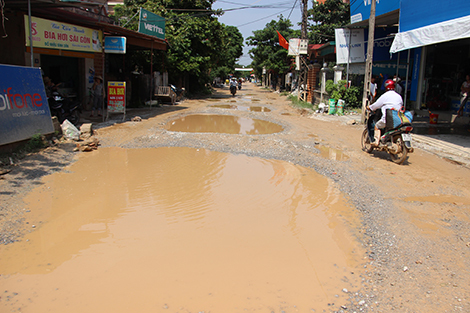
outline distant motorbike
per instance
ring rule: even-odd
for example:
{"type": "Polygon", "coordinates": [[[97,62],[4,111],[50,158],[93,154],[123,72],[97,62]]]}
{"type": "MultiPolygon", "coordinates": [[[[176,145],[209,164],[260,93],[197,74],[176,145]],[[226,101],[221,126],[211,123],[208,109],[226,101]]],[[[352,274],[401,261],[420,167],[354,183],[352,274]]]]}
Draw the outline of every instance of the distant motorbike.
{"type": "Polygon", "coordinates": [[[402,164],[406,160],[408,153],[412,153],[414,150],[411,143],[411,132],[413,128],[411,124],[412,114],[409,123],[401,123],[394,128],[393,121],[389,122],[394,117],[388,117],[392,115],[392,112],[388,112],[394,110],[387,110],[387,126],[383,131],[382,129],[380,140],[378,146],[375,146],[370,143],[374,140],[374,133],[375,113],[367,112],[366,118],[365,122],[366,126],[362,134],[361,141],[362,150],[368,153],[372,153],[373,150],[384,151],[389,153],[393,162],[398,164],[402,164]]]}
{"type": "Polygon", "coordinates": [[[233,85],[231,86],[230,87],[230,91],[233,97],[234,96],[235,96],[237,88],[237,87],[233,85]]]}
{"type": "Polygon", "coordinates": [[[69,120],[73,124],[77,126],[80,120],[81,106],[79,101],[74,102],[68,98],[63,96],[57,91],[53,91],[48,99],[48,102],[52,116],[56,116],[61,124],[62,124],[65,119],[69,120]]]}
{"type": "Polygon", "coordinates": [[[238,90],[241,90],[242,86],[242,83],[240,82],[238,82],[238,90]]]}

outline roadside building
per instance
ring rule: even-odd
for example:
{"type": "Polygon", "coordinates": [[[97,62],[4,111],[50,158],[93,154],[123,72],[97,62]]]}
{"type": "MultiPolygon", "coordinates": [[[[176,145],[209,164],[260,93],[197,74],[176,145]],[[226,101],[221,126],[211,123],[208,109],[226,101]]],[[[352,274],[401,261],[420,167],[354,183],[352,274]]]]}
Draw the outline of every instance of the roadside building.
{"type": "MultiPolygon", "coordinates": [[[[456,0],[444,6],[442,1],[434,0],[391,0],[389,1],[377,1],[376,6],[373,65],[372,74],[378,78],[380,87],[380,81],[397,76],[401,78],[402,87],[405,91],[404,96],[408,109],[420,109],[457,112],[459,102],[460,87],[470,70],[470,18],[467,8],[467,3],[462,0],[456,0]]],[[[343,50],[338,53],[349,56],[340,63],[347,63],[350,73],[364,74],[368,35],[368,29],[371,5],[371,1],[350,0],[351,24],[344,28],[343,43],[343,50]]],[[[470,112],[470,105],[466,109],[467,116],[470,112]]]]}
{"type": "MultiPolygon", "coordinates": [[[[122,80],[131,79],[133,67],[125,56],[140,50],[157,50],[166,51],[167,45],[164,39],[150,35],[129,30],[115,24],[108,14],[107,0],[50,1],[46,0],[30,0],[31,11],[28,10],[28,1],[4,0],[4,18],[0,41],[0,64],[27,66],[41,67],[44,76],[49,77],[55,84],[60,83],[61,90],[65,95],[79,99],[84,106],[88,105],[89,92],[92,85],[94,76],[103,76],[105,85],[110,80],[122,80]],[[106,49],[105,44],[108,37],[122,39],[124,45],[120,51],[110,51],[106,49]],[[31,26],[32,40],[29,35],[31,26]],[[28,15],[31,14],[31,25],[28,15]]],[[[128,96],[139,91],[135,89],[129,91],[128,96]]],[[[151,73],[148,69],[146,74],[149,78],[151,73]]],[[[151,79],[147,79],[149,87],[151,79]]],[[[159,71],[157,67],[152,71],[159,71]]]]}

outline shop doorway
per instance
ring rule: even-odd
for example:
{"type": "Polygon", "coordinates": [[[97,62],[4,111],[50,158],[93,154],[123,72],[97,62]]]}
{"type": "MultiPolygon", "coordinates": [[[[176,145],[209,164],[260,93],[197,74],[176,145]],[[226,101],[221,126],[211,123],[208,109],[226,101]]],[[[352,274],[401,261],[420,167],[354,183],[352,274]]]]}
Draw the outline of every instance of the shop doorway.
{"type": "Polygon", "coordinates": [[[54,84],[59,84],[58,89],[60,93],[67,97],[74,98],[79,98],[80,91],[79,66],[79,58],[59,56],[49,55],[41,55],[41,67],[45,76],[49,77],[54,84]]]}
{"type": "Polygon", "coordinates": [[[424,102],[428,110],[449,111],[457,111],[460,104],[460,86],[465,80],[465,76],[470,73],[470,39],[463,39],[430,46],[427,48],[425,75],[425,79],[424,102]]]}

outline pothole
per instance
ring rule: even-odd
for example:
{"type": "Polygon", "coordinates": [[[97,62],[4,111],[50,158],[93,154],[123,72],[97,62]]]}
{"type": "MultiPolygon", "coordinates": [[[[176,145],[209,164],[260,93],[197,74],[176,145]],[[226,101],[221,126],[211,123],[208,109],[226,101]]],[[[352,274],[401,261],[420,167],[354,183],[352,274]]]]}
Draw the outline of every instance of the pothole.
{"type": "Polygon", "coordinates": [[[164,128],[170,131],[181,132],[214,133],[237,134],[256,135],[277,133],[283,131],[283,127],[281,125],[260,119],[255,119],[230,115],[198,114],[191,115],[188,115],[175,120],[169,121],[164,128]]]}

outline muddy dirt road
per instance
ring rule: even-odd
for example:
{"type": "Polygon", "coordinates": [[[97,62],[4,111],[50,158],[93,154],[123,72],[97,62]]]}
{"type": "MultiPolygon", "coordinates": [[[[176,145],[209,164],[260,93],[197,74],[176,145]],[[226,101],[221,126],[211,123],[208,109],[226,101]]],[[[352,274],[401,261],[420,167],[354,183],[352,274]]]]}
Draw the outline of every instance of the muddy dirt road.
{"type": "Polygon", "coordinates": [[[0,275],[0,311],[45,312],[407,312],[469,312],[470,282],[470,170],[417,149],[402,166],[391,163],[386,153],[365,154],[360,148],[361,125],[348,125],[335,117],[317,116],[290,107],[286,98],[247,83],[233,98],[225,88],[206,100],[187,100],[176,106],[150,109],[136,113],[143,118],[141,122],[129,122],[98,128],[96,137],[101,141],[100,149],[87,153],[72,153],[72,146],[62,145],[24,159],[0,180],[1,220],[0,275]]]}

